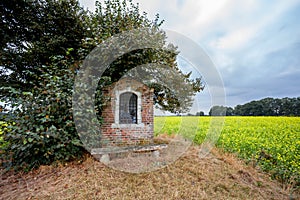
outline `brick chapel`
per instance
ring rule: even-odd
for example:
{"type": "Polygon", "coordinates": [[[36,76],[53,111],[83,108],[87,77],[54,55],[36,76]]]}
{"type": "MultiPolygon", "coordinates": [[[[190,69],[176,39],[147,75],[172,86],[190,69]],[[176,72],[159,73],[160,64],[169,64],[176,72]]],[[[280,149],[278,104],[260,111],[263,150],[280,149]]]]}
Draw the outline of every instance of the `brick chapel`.
{"type": "Polygon", "coordinates": [[[123,78],[106,88],[103,92],[108,99],[107,103],[102,112],[103,122],[101,129],[101,147],[120,146],[131,146],[135,145],[148,144],[153,141],[153,89],[151,89],[142,83],[130,78],[123,78]]]}

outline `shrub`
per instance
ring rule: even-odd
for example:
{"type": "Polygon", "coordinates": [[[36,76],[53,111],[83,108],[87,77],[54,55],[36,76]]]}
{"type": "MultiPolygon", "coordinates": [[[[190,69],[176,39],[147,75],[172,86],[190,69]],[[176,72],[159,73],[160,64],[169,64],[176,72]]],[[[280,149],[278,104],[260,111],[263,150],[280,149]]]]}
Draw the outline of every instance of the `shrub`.
{"type": "Polygon", "coordinates": [[[70,64],[70,60],[63,56],[57,56],[52,59],[54,64],[50,66],[43,66],[39,68],[40,76],[36,77],[41,81],[31,91],[26,92],[10,87],[1,88],[11,94],[7,97],[5,102],[9,102],[12,107],[10,114],[5,119],[6,123],[11,124],[4,131],[3,137],[4,141],[9,141],[4,148],[4,152],[1,156],[7,161],[6,166],[13,166],[18,169],[21,168],[29,169],[44,164],[48,164],[57,160],[67,161],[82,155],[83,148],[76,132],[74,123],[72,119],[72,92],[75,73],[69,69],[70,64]]]}

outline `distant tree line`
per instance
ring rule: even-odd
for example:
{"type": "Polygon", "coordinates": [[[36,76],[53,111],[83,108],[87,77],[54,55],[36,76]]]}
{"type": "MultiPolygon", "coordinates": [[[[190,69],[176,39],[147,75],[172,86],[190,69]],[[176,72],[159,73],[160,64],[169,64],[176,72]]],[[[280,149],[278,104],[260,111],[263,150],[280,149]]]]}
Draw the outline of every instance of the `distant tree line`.
{"type": "Polygon", "coordinates": [[[265,98],[260,100],[254,101],[241,105],[237,105],[237,106],[233,108],[224,106],[214,106],[210,109],[209,114],[211,116],[235,116],[233,115],[240,116],[300,116],[300,97],[294,98],[290,98],[286,97],[281,99],[277,98],[265,98]]]}
{"type": "Polygon", "coordinates": [[[188,113],[187,116],[203,116],[206,114],[202,111],[198,111],[200,112],[196,112],[195,114],[188,113]]]}

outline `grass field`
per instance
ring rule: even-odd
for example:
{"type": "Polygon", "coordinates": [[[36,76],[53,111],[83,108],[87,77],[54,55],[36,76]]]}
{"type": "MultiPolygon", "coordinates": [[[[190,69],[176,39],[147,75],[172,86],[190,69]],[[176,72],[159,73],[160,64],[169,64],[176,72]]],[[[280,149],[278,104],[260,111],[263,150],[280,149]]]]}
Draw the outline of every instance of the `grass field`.
{"type": "MultiPolygon", "coordinates": [[[[216,146],[229,152],[235,153],[239,157],[244,159],[248,163],[258,166],[272,175],[272,177],[285,183],[296,185],[300,185],[300,117],[224,117],[224,125],[216,142],[216,146]]],[[[211,117],[155,117],[155,134],[157,135],[162,133],[169,134],[181,134],[191,138],[197,144],[201,144],[204,140],[208,132],[209,128],[214,129],[213,125],[211,125],[212,119],[211,117]]]]}

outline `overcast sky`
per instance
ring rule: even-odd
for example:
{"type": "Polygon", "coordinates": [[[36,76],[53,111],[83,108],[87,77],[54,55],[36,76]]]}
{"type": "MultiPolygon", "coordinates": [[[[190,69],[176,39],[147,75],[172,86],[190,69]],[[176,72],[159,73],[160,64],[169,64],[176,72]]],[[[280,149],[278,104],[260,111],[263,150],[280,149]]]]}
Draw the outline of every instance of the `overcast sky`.
{"type": "MultiPolygon", "coordinates": [[[[226,94],[226,105],[234,107],[238,104],[243,104],[252,100],[256,100],[267,97],[281,98],[284,97],[296,97],[300,96],[300,7],[300,0],[244,0],[242,1],[230,0],[133,0],[139,3],[141,11],[146,11],[150,19],[154,19],[156,13],[159,13],[161,19],[165,19],[162,29],[169,29],[178,32],[195,41],[199,46],[203,48],[214,63],[223,80],[226,94]]],[[[201,110],[207,112],[212,105],[208,85],[207,89],[197,96],[197,101],[200,108],[194,108],[194,111],[201,110]]],[[[83,5],[93,11],[93,0],[79,0],[83,5]]]]}

